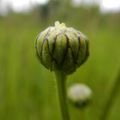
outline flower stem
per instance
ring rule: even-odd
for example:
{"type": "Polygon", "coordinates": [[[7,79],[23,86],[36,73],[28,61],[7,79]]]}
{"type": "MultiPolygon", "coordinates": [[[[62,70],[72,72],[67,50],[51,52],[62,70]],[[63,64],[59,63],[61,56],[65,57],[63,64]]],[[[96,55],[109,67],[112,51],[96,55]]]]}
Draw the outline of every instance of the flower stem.
{"type": "Polygon", "coordinates": [[[57,85],[58,91],[58,95],[61,109],[62,119],[65,120],[70,120],[69,116],[67,103],[66,94],[66,76],[63,72],[59,71],[56,70],[55,72],[57,85]]]}
{"type": "Polygon", "coordinates": [[[100,120],[107,120],[109,114],[111,109],[113,106],[114,102],[119,90],[120,90],[120,70],[119,68],[118,74],[112,89],[111,88],[111,92],[109,96],[105,106],[102,113],[103,113],[100,118],[100,120]]]}

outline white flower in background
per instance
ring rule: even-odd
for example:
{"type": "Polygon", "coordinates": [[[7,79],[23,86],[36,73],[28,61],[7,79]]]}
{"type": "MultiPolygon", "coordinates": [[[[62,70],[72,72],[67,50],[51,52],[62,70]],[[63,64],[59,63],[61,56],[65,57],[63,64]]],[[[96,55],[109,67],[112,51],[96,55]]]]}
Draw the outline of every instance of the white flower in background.
{"type": "Polygon", "coordinates": [[[83,84],[74,84],[76,85],[72,85],[68,90],[68,98],[75,106],[79,107],[83,107],[87,105],[90,101],[92,96],[92,91],[87,85],[83,84]]]}

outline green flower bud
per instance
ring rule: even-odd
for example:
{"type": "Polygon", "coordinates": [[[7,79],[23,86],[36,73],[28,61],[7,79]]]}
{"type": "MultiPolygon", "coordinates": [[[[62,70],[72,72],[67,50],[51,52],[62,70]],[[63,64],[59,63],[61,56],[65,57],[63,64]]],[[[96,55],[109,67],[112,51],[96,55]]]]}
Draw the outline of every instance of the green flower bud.
{"type": "Polygon", "coordinates": [[[38,36],[36,40],[36,49],[37,55],[40,61],[44,66],[52,71],[57,69],[58,70],[62,71],[66,74],[70,74],[74,72],[79,66],[85,62],[88,57],[89,53],[88,48],[88,40],[84,34],[78,31],[71,27],[66,27],[64,23],[55,22],[55,26],[48,27],[48,28],[41,32],[38,36]]]}
{"type": "Polygon", "coordinates": [[[89,87],[84,84],[76,84],[72,86],[68,89],[68,98],[72,104],[79,108],[82,108],[89,104],[92,96],[92,91],[89,87]]]}

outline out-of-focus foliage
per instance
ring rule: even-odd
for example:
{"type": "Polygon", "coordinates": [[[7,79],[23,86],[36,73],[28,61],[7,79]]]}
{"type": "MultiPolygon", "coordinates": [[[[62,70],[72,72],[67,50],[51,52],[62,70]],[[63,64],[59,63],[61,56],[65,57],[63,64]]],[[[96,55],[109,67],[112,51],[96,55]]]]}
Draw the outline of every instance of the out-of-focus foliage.
{"type": "MultiPolygon", "coordinates": [[[[33,10],[30,14],[18,14],[12,13],[5,17],[0,17],[0,120],[61,120],[60,114],[59,105],[56,93],[56,87],[55,83],[54,78],[51,72],[46,69],[40,64],[35,55],[35,47],[34,49],[36,35],[48,26],[53,24],[57,19],[61,22],[65,22],[68,26],[72,26],[81,31],[87,34],[90,41],[90,56],[88,61],[79,69],[75,73],[68,77],[68,86],[72,84],[77,82],[84,83],[88,85],[92,88],[93,92],[93,101],[90,106],[85,109],[84,114],[84,120],[99,120],[99,118],[102,113],[104,106],[112,88],[115,82],[117,71],[120,66],[120,52],[119,48],[120,42],[120,32],[119,34],[120,26],[120,13],[101,14],[98,7],[81,7],[74,8],[75,7],[68,7],[64,8],[49,14],[49,11],[47,7],[42,8],[45,13],[40,13],[38,9],[33,10]],[[48,11],[49,17],[44,16],[46,20],[43,20],[44,15],[47,15],[45,11],[48,11]]],[[[120,91],[118,91],[118,97],[115,98],[115,103],[113,104],[109,113],[108,120],[120,120],[120,114],[119,116],[120,108],[120,91]]],[[[71,120],[80,120],[81,116],[78,111],[77,111],[69,106],[70,110],[71,120]]]]}

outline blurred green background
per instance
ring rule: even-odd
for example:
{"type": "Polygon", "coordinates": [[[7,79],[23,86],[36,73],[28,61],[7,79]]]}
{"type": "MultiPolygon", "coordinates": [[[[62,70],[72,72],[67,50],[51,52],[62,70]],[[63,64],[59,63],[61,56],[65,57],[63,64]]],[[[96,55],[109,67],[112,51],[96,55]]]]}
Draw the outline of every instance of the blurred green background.
{"type": "MultiPolygon", "coordinates": [[[[118,70],[120,66],[120,12],[114,13],[100,13],[99,6],[95,4],[90,6],[84,4],[77,7],[73,7],[70,3],[70,1],[55,1],[53,0],[44,5],[38,5],[33,8],[30,12],[26,13],[16,13],[11,10],[8,15],[4,16],[0,16],[0,120],[61,120],[61,115],[57,95],[56,84],[53,72],[49,71],[42,66],[37,59],[35,53],[35,40],[38,33],[43,30],[47,27],[54,24],[57,19],[61,22],[65,22],[67,26],[71,26],[81,31],[87,35],[90,41],[90,56],[87,62],[83,65],[73,74],[68,77],[67,87],[75,83],[84,83],[91,87],[93,91],[93,95],[92,102],[84,111],[84,120],[100,120],[100,116],[103,114],[103,110],[109,95],[111,92],[116,81],[116,78],[118,74],[118,70]]],[[[114,101],[108,114],[107,120],[120,120],[120,91],[118,88],[117,93],[114,101]]],[[[81,115],[81,111],[74,108],[69,105],[70,111],[71,120],[82,120],[83,114],[81,115]]]]}

